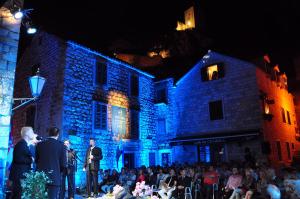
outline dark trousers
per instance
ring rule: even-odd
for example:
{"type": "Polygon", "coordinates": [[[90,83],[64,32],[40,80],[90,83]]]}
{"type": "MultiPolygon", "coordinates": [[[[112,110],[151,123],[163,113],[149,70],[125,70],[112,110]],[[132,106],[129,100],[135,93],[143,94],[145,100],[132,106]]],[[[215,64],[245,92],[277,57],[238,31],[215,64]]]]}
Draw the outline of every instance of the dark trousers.
{"type": "Polygon", "coordinates": [[[15,180],[17,181],[13,181],[12,188],[11,199],[21,199],[22,190],[20,182],[20,180],[15,180]]]}
{"type": "Polygon", "coordinates": [[[62,174],[62,183],[60,193],[60,198],[63,199],[65,198],[66,186],[66,179],[68,183],[68,198],[74,198],[75,192],[75,169],[71,168],[62,174]]]}
{"type": "Polygon", "coordinates": [[[53,185],[49,185],[47,186],[48,192],[48,199],[59,199],[60,187],[60,186],[53,185]]]}
{"type": "Polygon", "coordinates": [[[97,194],[98,192],[98,171],[96,170],[89,170],[91,169],[87,170],[87,192],[90,197],[91,194],[91,190],[93,190],[94,194],[97,194]]]}

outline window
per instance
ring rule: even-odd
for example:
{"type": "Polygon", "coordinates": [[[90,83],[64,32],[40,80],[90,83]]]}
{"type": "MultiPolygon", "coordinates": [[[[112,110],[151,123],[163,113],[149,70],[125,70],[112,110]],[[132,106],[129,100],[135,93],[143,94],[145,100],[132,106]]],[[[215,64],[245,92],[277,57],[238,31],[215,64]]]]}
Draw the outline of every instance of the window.
{"type": "Polygon", "coordinates": [[[96,64],[95,79],[95,84],[98,85],[105,85],[107,82],[107,66],[106,64],[101,62],[97,62],[96,64]]]}
{"type": "Polygon", "coordinates": [[[287,154],[289,161],[291,159],[291,155],[289,143],[287,141],[286,144],[287,154]]]}
{"type": "Polygon", "coordinates": [[[149,154],[149,166],[155,166],[156,164],[155,153],[151,152],[149,154]]]}
{"type": "Polygon", "coordinates": [[[281,109],[281,113],[283,122],[286,123],[285,111],[282,107],[281,109]]]}
{"type": "Polygon", "coordinates": [[[137,96],[135,97],[139,96],[139,77],[136,75],[131,75],[130,80],[130,88],[131,96],[137,96]]]}
{"type": "Polygon", "coordinates": [[[276,144],[277,148],[278,160],[281,161],[282,161],[282,153],[281,148],[280,141],[277,141],[276,144]]]}
{"type": "Polygon", "coordinates": [[[112,131],[114,135],[119,136],[123,138],[125,138],[126,134],[126,108],[124,108],[116,106],[112,106],[112,131]]]}
{"type": "Polygon", "coordinates": [[[224,68],[222,64],[221,63],[219,64],[215,64],[207,66],[201,69],[201,75],[202,81],[207,81],[216,80],[224,77],[224,68]]]}
{"type": "Polygon", "coordinates": [[[158,88],[160,89],[156,89],[156,97],[155,102],[158,103],[167,103],[167,93],[166,88],[158,88]]]}
{"type": "Polygon", "coordinates": [[[209,102],[210,119],[211,120],[218,120],[223,119],[223,112],[222,101],[220,100],[217,101],[209,102]]]}
{"type": "Polygon", "coordinates": [[[199,146],[198,144],[198,161],[201,162],[208,162],[212,161],[210,159],[210,146],[206,145],[208,146],[199,146]]]}
{"type": "Polygon", "coordinates": [[[131,132],[128,138],[131,139],[139,139],[139,111],[135,110],[131,110],[131,124],[130,122],[131,126],[131,132]]]}
{"type": "Polygon", "coordinates": [[[166,166],[170,165],[170,161],[171,163],[170,158],[170,153],[163,153],[161,154],[162,162],[162,166],[166,166]]]}
{"type": "Polygon", "coordinates": [[[287,123],[290,124],[291,124],[290,114],[288,110],[287,112],[287,123]]]}
{"type": "Polygon", "coordinates": [[[94,129],[97,130],[106,130],[107,128],[107,105],[99,102],[94,102],[93,112],[94,114],[94,129]]]}
{"type": "Polygon", "coordinates": [[[157,120],[157,133],[162,135],[166,134],[166,122],[165,118],[161,118],[157,120]]]}

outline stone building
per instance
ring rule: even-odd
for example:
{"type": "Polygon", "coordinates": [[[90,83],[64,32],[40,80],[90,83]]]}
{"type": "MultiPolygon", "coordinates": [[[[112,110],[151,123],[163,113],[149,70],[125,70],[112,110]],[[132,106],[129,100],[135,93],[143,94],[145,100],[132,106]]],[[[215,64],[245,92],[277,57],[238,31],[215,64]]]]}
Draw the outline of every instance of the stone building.
{"type": "Polygon", "coordinates": [[[169,113],[167,118],[172,115],[173,128],[172,132],[176,136],[170,137],[168,146],[172,162],[216,162],[225,161],[244,160],[245,151],[250,152],[258,160],[264,161],[269,160],[273,165],[288,164],[291,162],[293,154],[300,146],[296,138],[297,134],[297,125],[293,100],[293,96],[287,91],[287,78],[284,73],[280,73],[278,66],[270,66],[265,62],[262,67],[251,63],[210,51],[196,65],[167,91],[173,94],[167,97],[169,101],[175,101],[170,104],[166,103],[166,106],[173,106],[174,113],[169,113]]]}
{"type": "Polygon", "coordinates": [[[40,75],[46,78],[46,84],[39,99],[35,103],[18,110],[14,113],[13,124],[13,134],[16,141],[20,130],[23,125],[32,125],[39,135],[46,136],[47,127],[56,126],[61,129],[61,139],[69,139],[79,156],[77,178],[77,183],[81,183],[85,174],[82,170],[84,156],[89,144],[89,137],[96,138],[97,145],[102,148],[104,158],[101,162],[101,169],[115,168],[119,169],[124,166],[131,168],[143,165],[157,164],[155,154],[157,148],[155,131],[154,94],[153,76],[143,72],[123,62],[106,56],[69,41],[64,41],[52,35],[45,33],[40,33],[33,38],[31,45],[24,53],[18,64],[17,70],[15,96],[24,96],[29,95],[29,91],[26,78],[34,74],[39,69],[40,75]],[[121,152],[121,157],[117,159],[117,151],[121,152]]]}

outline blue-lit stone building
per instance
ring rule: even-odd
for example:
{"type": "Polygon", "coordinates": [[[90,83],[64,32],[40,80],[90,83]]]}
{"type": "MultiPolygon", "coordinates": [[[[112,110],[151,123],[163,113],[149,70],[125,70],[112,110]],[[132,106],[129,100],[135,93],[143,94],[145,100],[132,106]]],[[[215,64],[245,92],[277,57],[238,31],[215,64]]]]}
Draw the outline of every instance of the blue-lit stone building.
{"type": "MultiPolygon", "coordinates": [[[[157,148],[155,128],[154,89],[153,76],[143,72],[125,63],[98,53],[72,42],[67,42],[47,33],[41,33],[35,36],[30,46],[25,52],[18,64],[16,82],[15,96],[27,96],[29,92],[26,77],[31,76],[39,68],[41,76],[45,77],[47,81],[41,96],[37,103],[26,107],[15,112],[13,122],[13,131],[15,140],[17,140],[20,129],[23,125],[32,125],[40,135],[45,136],[47,128],[54,125],[61,129],[61,139],[69,138],[74,148],[78,153],[79,157],[82,161],[88,146],[90,137],[96,138],[97,145],[102,148],[104,158],[101,162],[101,169],[128,167],[135,167],[143,165],[156,164],[156,154],[157,148]],[[121,155],[117,159],[117,150],[121,155]]],[[[84,172],[82,171],[83,163],[79,159],[77,183],[84,182],[84,172]]]]}

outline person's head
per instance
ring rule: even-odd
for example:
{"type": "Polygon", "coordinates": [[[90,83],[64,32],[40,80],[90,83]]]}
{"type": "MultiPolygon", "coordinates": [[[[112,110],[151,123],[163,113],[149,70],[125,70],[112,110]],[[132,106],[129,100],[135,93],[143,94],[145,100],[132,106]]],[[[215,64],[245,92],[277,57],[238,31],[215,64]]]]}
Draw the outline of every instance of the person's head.
{"type": "Polygon", "coordinates": [[[33,130],[32,127],[22,127],[21,132],[21,137],[26,140],[29,141],[34,140],[36,137],[36,135],[33,130]]]}
{"type": "Polygon", "coordinates": [[[50,128],[49,128],[48,132],[50,137],[53,137],[57,139],[59,136],[59,129],[56,127],[52,127],[50,128]]]}
{"type": "Polygon", "coordinates": [[[186,170],[185,169],[181,169],[180,172],[181,176],[185,177],[186,175],[186,170]]]}
{"type": "Polygon", "coordinates": [[[250,169],[245,169],[245,176],[247,177],[251,177],[252,175],[252,170],[250,169]]]}
{"type": "Polygon", "coordinates": [[[211,164],[209,167],[209,171],[211,172],[214,171],[214,168],[211,164]]]}
{"type": "Polygon", "coordinates": [[[233,175],[239,174],[238,173],[238,168],[237,167],[233,167],[232,170],[233,175]]]}
{"type": "Polygon", "coordinates": [[[175,172],[173,168],[172,170],[171,168],[170,173],[171,176],[175,176],[175,172]]]}
{"type": "Polygon", "coordinates": [[[70,141],[69,140],[65,140],[64,143],[65,146],[69,149],[70,149],[70,141]]]}
{"type": "Polygon", "coordinates": [[[90,139],[89,143],[91,147],[95,147],[95,145],[96,143],[94,138],[90,138],[90,139]]]}

